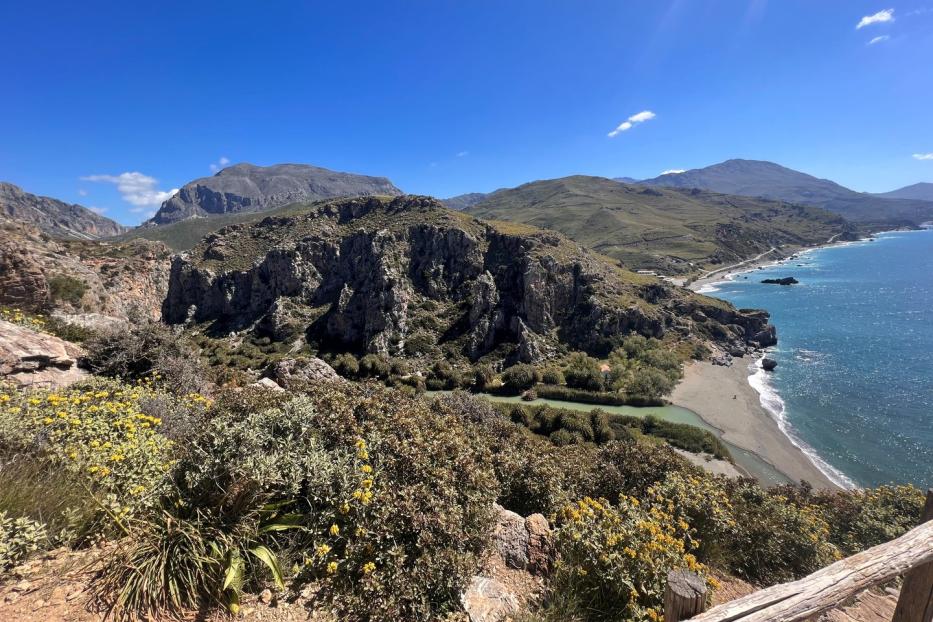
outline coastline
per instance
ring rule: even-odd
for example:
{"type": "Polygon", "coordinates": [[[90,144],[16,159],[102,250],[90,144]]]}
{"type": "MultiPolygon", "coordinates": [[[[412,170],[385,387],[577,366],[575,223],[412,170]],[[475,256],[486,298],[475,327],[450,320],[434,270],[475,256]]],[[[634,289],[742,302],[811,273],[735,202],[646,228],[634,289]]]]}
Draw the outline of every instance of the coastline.
{"type": "Polygon", "coordinates": [[[709,424],[721,430],[724,439],[737,446],[755,454],[793,481],[805,480],[818,489],[841,489],[840,485],[831,480],[813,461],[781,428],[773,416],[762,406],[759,393],[749,382],[750,371],[755,362],[748,358],[738,359],[729,367],[714,365],[708,362],[693,362],[685,368],[684,377],[671,395],[671,402],[694,412],[709,424]]]}

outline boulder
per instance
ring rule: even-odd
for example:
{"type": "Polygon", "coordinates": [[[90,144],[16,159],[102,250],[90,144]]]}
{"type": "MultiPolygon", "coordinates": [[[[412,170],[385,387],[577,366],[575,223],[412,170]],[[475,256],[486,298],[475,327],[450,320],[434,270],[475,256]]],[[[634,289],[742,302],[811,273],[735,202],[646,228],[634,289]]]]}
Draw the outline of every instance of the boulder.
{"type": "Polygon", "coordinates": [[[77,367],[77,361],[83,352],[79,347],[52,335],[38,332],[17,324],[0,320],[0,378],[8,379],[21,386],[36,386],[46,388],[60,388],[85,378],[88,374],[77,367]]]}
{"type": "Polygon", "coordinates": [[[471,622],[498,622],[518,612],[519,606],[517,599],[501,582],[493,578],[474,575],[467,589],[461,597],[461,603],[471,622]]]}
{"type": "Polygon", "coordinates": [[[498,513],[493,534],[494,547],[508,567],[519,569],[524,569],[528,564],[528,551],[529,535],[525,525],[525,519],[516,513],[495,504],[494,508],[498,513]]]}
{"type": "Polygon", "coordinates": [[[766,371],[773,371],[777,366],[777,361],[767,357],[762,359],[762,368],[766,371]]]}
{"type": "Polygon", "coordinates": [[[282,383],[286,383],[290,381],[326,381],[341,382],[345,381],[333,368],[321,359],[314,357],[308,358],[284,359],[275,364],[272,371],[273,378],[282,383]]]}
{"type": "Polygon", "coordinates": [[[528,562],[527,569],[533,574],[544,575],[549,573],[556,554],[551,530],[548,521],[542,514],[536,513],[525,518],[525,527],[528,534],[527,556],[528,562]]]}
{"type": "Polygon", "coordinates": [[[269,378],[262,378],[256,382],[251,384],[250,386],[255,387],[262,388],[270,390],[280,392],[285,390],[273,380],[269,378]]]}

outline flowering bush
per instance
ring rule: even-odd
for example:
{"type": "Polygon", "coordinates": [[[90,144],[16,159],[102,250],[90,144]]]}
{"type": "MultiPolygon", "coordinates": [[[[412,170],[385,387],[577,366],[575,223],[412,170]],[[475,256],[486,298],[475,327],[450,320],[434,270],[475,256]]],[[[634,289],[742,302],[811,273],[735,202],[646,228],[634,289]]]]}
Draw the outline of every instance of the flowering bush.
{"type": "MultiPolygon", "coordinates": [[[[118,523],[124,518],[152,505],[165,488],[167,481],[166,475],[172,465],[171,442],[159,433],[162,420],[143,411],[142,403],[156,393],[146,384],[131,386],[112,381],[94,381],[65,390],[29,392],[21,391],[0,394],[0,428],[5,432],[3,442],[7,450],[16,449],[42,456],[78,477],[77,480],[118,523]]],[[[203,398],[194,395],[188,400],[190,408],[204,407],[203,398]]]]}
{"type": "Polygon", "coordinates": [[[723,484],[723,478],[697,473],[670,472],[663,481],[649,488],[647,497],[650,503],[662,508],[676,520],[683,530],[689,542],[695,547],[697,556],[704,561],[721,561],[737,529],[733,506],[723,484]]]}
{"type": "Polygon", "coordinates": [[[488,452],[471,428],[442,403],[434,404],[374,385],[318,383],[296,396],[253,389],[220,393],[205,426],[180,451],[176,469],[177,497],[163,507],[162,518],[133,534],[133,542],[106,572],[103,586],[117,590],[120,607],[130,616],[213,598],[222,599],[234,610],[241,585],[258,585],[271,574],[281,588],[288,578],[297,589],[311,582],[317,599],[346,619],[363,620],[391,619],[428,620],[458,607],[459,594],[475,570],[487,541],[496,489],[488,452]],[[206,582],[152,572],[143,577],[133,568],[159,568],[169,556],[179,568],[205,567],[206,582]],[[178,591],[186,593],[183,601],[172,600],[178,591]],[[169,555],[163,543],[174,543],[169,555]],[[202,564],[205,550],[211,562],[202,564]]]}
{"type": "Polygon", "coordinates": [[[689,525],[666,510],[663,503],[646,507],[633,497],[622,496],[615,506],[604,500],[587,498],[563,508],[557,516],[556,545],[560,556],[551,588],[556,592],[564,592],[561,606],[568,609],[561,617],[581,617],[588,620],[607,620],[658,621],[662,618],[664,590],[670,569],[685,568],[705,576],[705,568],[690,551],[689,525]]]}
{"type": "Polygon", "coordinates": [[[0,319],[37,331],[42,332],[46,330],[47,320],[43,315],[34,315],[18,309],[0,307],[0,319]]]}

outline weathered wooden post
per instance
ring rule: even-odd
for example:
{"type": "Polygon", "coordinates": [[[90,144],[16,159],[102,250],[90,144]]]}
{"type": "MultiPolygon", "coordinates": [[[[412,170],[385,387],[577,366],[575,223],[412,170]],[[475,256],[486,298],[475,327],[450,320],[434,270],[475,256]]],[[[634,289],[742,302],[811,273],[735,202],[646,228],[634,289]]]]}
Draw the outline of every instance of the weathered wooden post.
{"type": "Polygon", "coordinates": [[[679,622],[687,619],[706,610],[707,588],[705,580],[695,573],[683,569],[671,570],[668,574],[664,602],[664,622],[679,622]]]}
{"type": "MultiPolygon", "coordinates": [[[[933,622],[933,562],[929,562],[913,569],[906,574],[892,622],[933,622]]],[[[926,501],[920,524],[933,520],[933,488],[927,491],[926,501]]]]}

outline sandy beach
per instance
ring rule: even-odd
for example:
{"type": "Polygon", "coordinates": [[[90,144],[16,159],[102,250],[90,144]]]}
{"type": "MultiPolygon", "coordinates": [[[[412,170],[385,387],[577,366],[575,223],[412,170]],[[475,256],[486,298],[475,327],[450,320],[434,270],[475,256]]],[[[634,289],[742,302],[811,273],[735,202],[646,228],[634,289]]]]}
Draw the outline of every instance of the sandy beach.
{"type": "Polygon", "coordinates": [[[748,383],[749,367],[754,362],[751,357],[735,360],[730,367],[718,366],[708,362],[693,362],[685,368],[684,378],[671,395],[671,403],[694,411],[709,424],[721,430],[725,439],[733,444],[756,454],[794,481],[805,480],[818,488],[838,488],[827,476],[822,473],[800,449],[783,433],[774,419],[761,405],[757,391],[748,383]]]}

